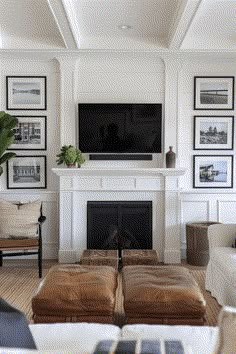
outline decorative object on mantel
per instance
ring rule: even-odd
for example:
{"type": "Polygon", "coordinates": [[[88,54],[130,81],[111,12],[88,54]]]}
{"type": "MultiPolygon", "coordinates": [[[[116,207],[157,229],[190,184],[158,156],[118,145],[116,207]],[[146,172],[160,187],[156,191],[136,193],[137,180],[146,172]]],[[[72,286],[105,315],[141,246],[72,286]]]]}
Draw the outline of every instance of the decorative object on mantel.
{"type": "Polygon", "coordinates": [[[166,154],[166,168],[175,168],[176,156],[175,152],[173,150],[173,146],[169,146],[169,150],[166,154]]]}
{"type": "Polygon", "coordinates": [[[57,156],[58,158],[56,162],[59,165],[64,163],[66,166],[70,168],[79,167],[85,162],[85,159],[81,151],[77,148],[72,145],[64,145],[63,147],[62,145],[61,151],[57,156]]]}
{"type": "Polygon", "coordinates": [[[6,149],[14,142],[14,133],[13,129],[17,124],[18,120],[10,115],[3,111],[1,112],[0,113],[0,176],[2,175],[3,171],[3,169],[1,165],[8,160],[14,157],[16,154],[12,152],[9,152],[5,153],[6,149]]]}

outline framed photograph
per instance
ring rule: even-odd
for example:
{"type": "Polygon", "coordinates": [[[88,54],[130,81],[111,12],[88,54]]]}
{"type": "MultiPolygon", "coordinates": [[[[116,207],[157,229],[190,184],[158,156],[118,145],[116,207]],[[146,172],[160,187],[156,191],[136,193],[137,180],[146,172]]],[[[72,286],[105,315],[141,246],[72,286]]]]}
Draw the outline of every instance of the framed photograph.
{"type": "Polygon", "coordinates": [[[194,110],[234,110],[234,77],[227,76],[225,77],[221,76],[215,77],[200,77],[196,76],[198,77],[194,77],[194,110]]]}
{"type": "Polygon", "coordinates": [[[7,189],[46,189],[46,156],[16,156],[8,161],[7,162],[7,189]]]}
{"type": "Polygon", "coordinates": [[[7,110],[46,110],[47,106],[46,97],[46,76],[6,76],[6,104],[7,110]]]}
{"type": "Polygon", "coordinates": [[[234,116],[194,116],[194,150],[233,150],[234,132],[234,116]]]}
{"type": "Polygon", "coordinates": [[[17,126],[13,129],[15,136],[15,141],[9,148],[9,150],[46,150],[47,141],[46,126],[46,116],[15,116],[18,120],[17,126]]]}
{"type": "Polygon", "coordinates": [[[233,188],[233,155],[194,155],[193,158],[193,188],[233,188]]]}

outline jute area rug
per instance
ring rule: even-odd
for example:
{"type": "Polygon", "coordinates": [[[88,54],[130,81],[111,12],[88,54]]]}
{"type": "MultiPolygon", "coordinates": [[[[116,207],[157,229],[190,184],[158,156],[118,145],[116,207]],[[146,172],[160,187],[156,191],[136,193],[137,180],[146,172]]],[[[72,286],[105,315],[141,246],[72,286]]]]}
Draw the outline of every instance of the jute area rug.
{"type": "MultiPolygon", "coordinates": [[[[38,277],[37,260],[4,260],[3,267],[0,268],[0,296],[17,308],[24,312],[28,320],[32,322],[32,317],[31,300],[37,289],[41,280],[38,277]]],[[[188,268],[200,287],[205,298],[207,304],[206,325],[213,326],[217,325],[217,318],[221,308],[213,297],[206,291],[204,286],[205,282],[205,267],[194,267],[186,264],[181,265],[188,268]]],[[[121,280],[119,275],[115,311],[115,321],[117,325],[122,325],[124,321],[123,299],[122,292],[121,280]]],[[[43,276],[44,278],[51,266],[55,265],[57,261],[47,261],[49,260],[43,262],[43,276]]]]}

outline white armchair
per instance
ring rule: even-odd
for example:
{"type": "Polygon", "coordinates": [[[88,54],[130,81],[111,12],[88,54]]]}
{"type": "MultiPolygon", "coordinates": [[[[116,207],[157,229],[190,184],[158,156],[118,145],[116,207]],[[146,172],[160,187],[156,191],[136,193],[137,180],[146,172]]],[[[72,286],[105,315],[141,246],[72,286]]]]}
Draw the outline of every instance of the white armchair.
{"type": "Polygon", "coordinates": [[[220,305],[236,306],[236,249],[231,247],[236,237],[236,224],[216,224],[209,226],[208,230],[209,250],[210,259],[206,271],[206,285],[205,283],[206,290],[210,291],[212,296],[215,297],[220,305]]]}

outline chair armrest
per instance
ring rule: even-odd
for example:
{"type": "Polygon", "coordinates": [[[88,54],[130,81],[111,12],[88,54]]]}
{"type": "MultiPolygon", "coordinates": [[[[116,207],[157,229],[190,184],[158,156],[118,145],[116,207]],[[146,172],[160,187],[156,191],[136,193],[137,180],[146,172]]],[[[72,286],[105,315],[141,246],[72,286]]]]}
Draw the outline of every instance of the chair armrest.
{"type": "Polygon", "coordinates": [[[233,242],[236,237],[236,224],[215,224],[208,227],[208,231],[209,249],[210,250],[216,247],[231,247],[233,242]]]}
{"type": "Polygon", "coordinates": [[[46,217],[42,215],[41,215],[38,220],[39,224],[41,225],[46,221],[46,217]]]}

